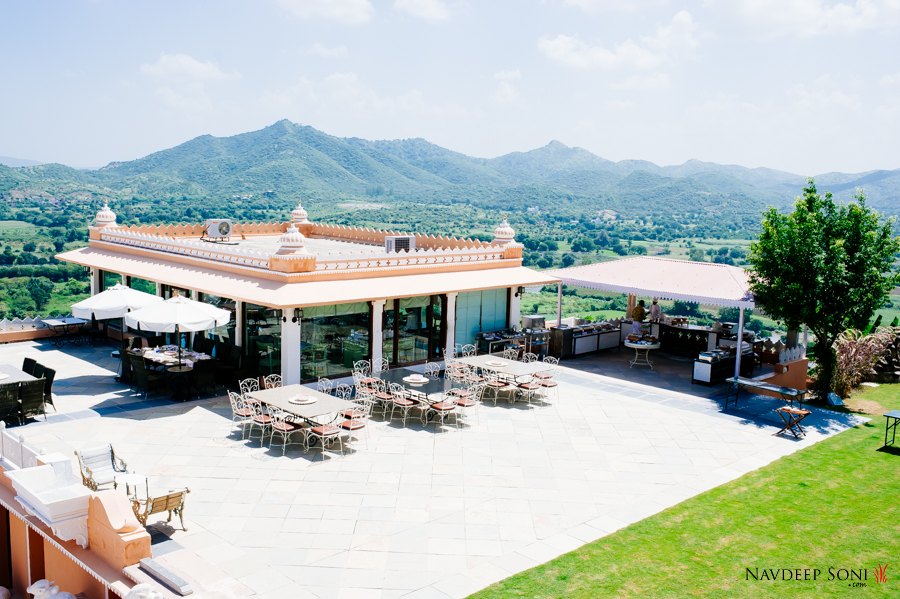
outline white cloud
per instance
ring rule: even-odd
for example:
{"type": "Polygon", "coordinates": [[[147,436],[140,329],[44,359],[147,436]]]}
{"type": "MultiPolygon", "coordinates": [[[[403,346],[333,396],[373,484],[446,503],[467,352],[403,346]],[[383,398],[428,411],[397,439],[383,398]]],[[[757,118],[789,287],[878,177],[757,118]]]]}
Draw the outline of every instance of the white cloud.
{"type": "Polygon", "coordinates": [[[346,118],[363,117],[370,119],[377,114],[400,118],[411,115],[433,117],[458,117],[468,115],[469,111],[462,107],[428,100],[420,90],[414,88],[395,95],[384,95],[369,86],[354,72],[335,72],[318,81],[303,77],[295,84],[286,89],[271,91],[264,94],[260,102],[267,108],[284,111],[300,107],[311,110],[321,110],[330,114],[339,114],[346,118]]]}
{"type": "Polygon", "coordinates": [[[448,19],[450,15],[449,9],[442,0],[394,0],[393,5],[395,9],[403,11],[413,16],[429,21],[439,21],[448,19]]]}
{"type": "Polygon", "coordinates": [[[308,54],[324,58],[338,58],[346,56],[348,52],[347,46],[342,45],[334,46],[332,47],[316,42],[307,51],[308,54]]]}
{"type": "Polygon", "coordinates": [[[891,87],[895,86],[900,85],[900,72],[897,73],[884,75],[879,78],[878,83],[880,86],[887,87],[891,87]]]}
{"type": "Polygon", "coordinates": [[[859,31],[884,27],[897,23],[900,18],[900,0],[849,0],[836,2],[832,0],[740,0],[739,9],[741,16],[766,28],[766,32],[771,35],[811,36],[827,34],[853,34],[859,31]]]}
{"type": "Polygon", "coordinates": [[[563,4],[581,9],[587,12],[616,11],[617,12],[632,12],[645,9],[650,5],[656,6],[666,4],[666,0],[629,0],[625,1],[621,0],[562,0],[563,4]]]}
{"type": "Polygon", "coordinates": [[[629,39],[610,48],[598,45],[591,45],[582,41],[576,36],[561,34],[553,38],[545,37],[539,40],[538,47],[549,58],[567,66],[579,68],[595,68],[611,69],[625,67],[648,69],[657,67],[668,60],[676,53],[691,49],[697,46],[696,31],[697,27],[690,13],[686,11],[681,11],[674,15],[669,24],[659,27],[654,35],[640,37],[637,41],[629,39]]]}
{"type": "Polygon", "coordinates": [[[295,16],[302,19],[322,18],[352,25],[366,23],[374,16],[374,8],[370,0],[278,0],[279,4],[295,16]]]}
{"type": "Polygon", "coordinates": [[[493,75],[493,79],[498,83],[494,91],[494,98],[497,102],[504,103],[512,102],[518,98],[519,94],[516,82],[520,80],[522,76],[519,70],[516,69],[512,70],[506,70],[497,72],[493,75]]]}
{"type": "Polygon", "coordinates": [[[187,54],[163,54],[155,63],[142,65],[141,70],[144,74],[165,79],[182,79],[200,81],[212,81],[239,78],[239,73],[226,73],[215,63],[211,61],[201,61],[187,54]]]}
{"type": "Polygon", "coordinates": [[[229,80],[240,79],[240,73],[223,71],[215,62],[199,60],[187,54],[163,54],[156,62],[141,65],[140,69],[143,74],[157,81],[157,85],[154,90],[155,95],[165,107],[177,112],[206,113],[212,109],[213,103],[207,91],[207,86],[229,80]]]}
{"type": "Polygon", "coordinates": [[[652,73],[644,75],[634,75],[612,85],[613,88],[623,90],[647,90],[667,88],[670,84],[670,77],[664,73],[652,73]]]}

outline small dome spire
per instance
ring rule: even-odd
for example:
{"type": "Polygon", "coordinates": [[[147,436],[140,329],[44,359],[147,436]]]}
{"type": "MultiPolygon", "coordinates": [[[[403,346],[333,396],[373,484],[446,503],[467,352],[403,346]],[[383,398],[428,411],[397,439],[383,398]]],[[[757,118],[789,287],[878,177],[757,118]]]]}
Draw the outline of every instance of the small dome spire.
{"type": "Polygon", "coordinates": [[[305,247],[305,237],[299,231],[293,223],[279,239],[279,247],[277,254],[283,255],[286,254],[306,254],[308,253],[305,247]]]}
{"type": "Polygon", "coordinates": [[[110,208],[106,202],[103,206],[96,214],[95,217],[94,226],[101,227],[116,226],[116,215],[110,208]]]}
{"type": "Polygon", "coordinates": [[[306,210],[302,207],[302,202],[298,199],[298,204],[296,208],[291,212],[291,222],[294,224],[301,224],[309,222],[308,218],[308,214],[306,210]]]}
{"type": "Polygon", "coordinates": [[[505,245],[514,241],[515,235],[515,231],[509,224],[506,216],[504,213],[502,222],[494,229],[494,243],[497,244],[505,245]]]}

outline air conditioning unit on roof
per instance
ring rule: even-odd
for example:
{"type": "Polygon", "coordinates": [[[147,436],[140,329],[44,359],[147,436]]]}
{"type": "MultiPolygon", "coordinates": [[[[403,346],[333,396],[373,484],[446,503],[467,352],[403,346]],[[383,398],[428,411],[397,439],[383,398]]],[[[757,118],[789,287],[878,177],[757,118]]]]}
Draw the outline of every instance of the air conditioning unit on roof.
{"type": "Polygon", "coordinates": [[[229,219],[206,219],[205,238],[218,241],[226,241],[230,239],[232,228],[232,221],[229,219]]]}
{"type": "Polygon", "coordinates": [[[385,236],[385,251],[389,253],[394,253],[402,251],[415,251],[416,247],[415,240],[415,236],[385,236]]]}

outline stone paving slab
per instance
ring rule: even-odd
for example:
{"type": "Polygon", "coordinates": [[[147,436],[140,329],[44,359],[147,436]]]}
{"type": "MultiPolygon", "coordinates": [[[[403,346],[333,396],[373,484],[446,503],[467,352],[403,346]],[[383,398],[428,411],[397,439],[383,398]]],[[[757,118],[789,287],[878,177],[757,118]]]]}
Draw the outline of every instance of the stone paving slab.
{"type": "Polygon", "coordinates": [[[304,597],[461,597],[517,572],[542,563],[851,426],[857,418],[814,408],[804,440],[773,434],[780,428],[775,399],[747,399],[738,410],[723,414],[714,393],[701,397],[566,368],[558,369],[559,397],[537,406],[489,404],[458,430],[372,421],[368,439],[343,456],[289,448],[286,457],[232,434],[229,406],[225,397],[178,403],[159,398],[146,402],[113,380],[114,366],[107,348],[57,348],[44,344],[28,342],[0,346],[0,363],[20,364],[26,354],[58,369],[54,390],[59,413],[18,429],[33,445],[71,455],[74,448],[101,440],[111,442],[132,468],[149,476],[151,489],[192,488],[186,506],[187,532],[160,525],[154,528],[173,540],[159,545],[169,565],[208,563],[217,576],[205,579],[214,596],[239,596],[304,597]]]}

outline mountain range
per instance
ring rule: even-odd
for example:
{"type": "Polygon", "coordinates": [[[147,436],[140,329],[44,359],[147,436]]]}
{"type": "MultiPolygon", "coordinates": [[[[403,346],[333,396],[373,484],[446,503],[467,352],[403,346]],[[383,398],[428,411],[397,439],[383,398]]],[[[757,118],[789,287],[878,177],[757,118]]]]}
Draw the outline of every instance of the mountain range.
{"type": "MultiPolygon", "coordinates": [[[[488,159],[467,156],[419,139],[380,141],[338,137],[284,119],[260,130],[227,137],[202,136],[133,161],[111,163],[96,170],[79,170],[57,164],[0,166],[0,197],[10,201],[41,198],[56,201],[94,197],[123,200],[183,197],[218,199],[266,197],[292,201],[299,197],[324,201],[378,198],[378,202],[467,203],[482,207],[510,209],[610,209],[634,214],[697,211],[759,213],[768,205],[784,207],[800,194],[807,177],[767,168],[751,168],[691,160],[678,166],[660,166],[643,160],[608,161],[585,150],[553,141],[539,148],[488,159]]],[[[831,191],[839,199],[848,200],[858,187],[864,189],[870,205],[885,214],[900,214],[900,169],[852,173],[824,173],[815,177],[819,191],[831,191]]]]}

